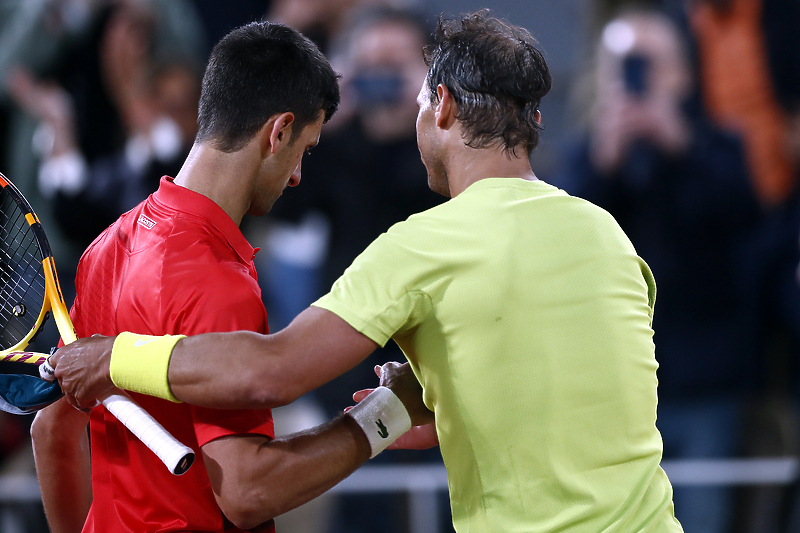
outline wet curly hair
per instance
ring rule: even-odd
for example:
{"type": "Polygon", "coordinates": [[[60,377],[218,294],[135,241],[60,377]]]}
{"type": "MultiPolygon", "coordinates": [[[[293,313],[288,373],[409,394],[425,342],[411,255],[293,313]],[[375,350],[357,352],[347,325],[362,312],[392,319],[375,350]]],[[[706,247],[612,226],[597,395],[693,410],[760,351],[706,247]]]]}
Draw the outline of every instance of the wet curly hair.
{"type": "Polygon", "coordinates": [[[464,15],[458,20],[440,18],[434,37],[434,43],[424,48],[424,59],[429,68],[427,81],[432,103],[438,103],[437,86],[441,84],[447,87],[457,106],[457,118],[462,125],[467,146],[478,148],[500,146],[511,155],[517,156],[517,149],[523,149],[528,157],[538,144],[541,126],[537,120],[537,113],[541,100],[550,90],[552,79],[542,52],[537,48],[538,43],[527,30],[490,16],[486,9],[464,15]]]}

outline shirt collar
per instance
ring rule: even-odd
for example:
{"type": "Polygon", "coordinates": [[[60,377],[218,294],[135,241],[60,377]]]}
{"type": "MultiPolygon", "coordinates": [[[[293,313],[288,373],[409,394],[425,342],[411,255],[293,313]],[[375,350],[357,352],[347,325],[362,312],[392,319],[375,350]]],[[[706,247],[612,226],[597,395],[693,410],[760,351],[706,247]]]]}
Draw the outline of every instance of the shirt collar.
{"type": "Polygon", "coordinates": [[[206,196],[181,186],[174,183],[174,178],[167,176],[161,178],[159,189],[152,195],[156,201],[162,204],[204,219],[221,233],[240,258],[247,262],[252,261],[259,248],[253,248],[244,236],[239,228],[225,211],[217,204],[206,196]]]}

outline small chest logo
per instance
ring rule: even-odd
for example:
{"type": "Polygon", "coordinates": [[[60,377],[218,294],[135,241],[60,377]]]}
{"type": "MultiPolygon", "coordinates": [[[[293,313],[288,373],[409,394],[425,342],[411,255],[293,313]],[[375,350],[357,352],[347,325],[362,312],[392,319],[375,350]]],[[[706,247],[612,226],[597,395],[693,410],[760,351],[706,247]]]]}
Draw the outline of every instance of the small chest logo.
{"type": "Polygon", "coordinates": [[[147,229],[152,229],[156,224],[156,222],[142,214],[137,220],[137,223],[147,229]]]}

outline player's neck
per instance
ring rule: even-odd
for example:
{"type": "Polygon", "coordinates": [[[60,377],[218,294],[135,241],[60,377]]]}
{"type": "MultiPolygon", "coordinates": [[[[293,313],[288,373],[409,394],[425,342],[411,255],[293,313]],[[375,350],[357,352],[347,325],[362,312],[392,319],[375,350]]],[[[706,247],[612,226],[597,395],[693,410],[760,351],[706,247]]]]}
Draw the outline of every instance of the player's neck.
{"type": "Polygon", "coordinates": [[[447,166],[447,174],[451,197],[455,197],[475,182],[488,178],[496,177],[501,178],[518,178],[531,181],[538,179],[533,172],[527,155],[519,156],[510,155],[499,148],[470,148],[465,146],[463,150],[459,150],[449,160],[447,166]]]}
{"type": "Polygon", "coordinates": [[[252,175],[257,169],[253,158],[244,153],[248,148],[235,152],[227,153],[216,149],[204,143],[193,146],[174,182],[178,185],[182,186],[208,197],[223,209],[238,226],[250,204],[250,180],[242,178],[252,175]]]}

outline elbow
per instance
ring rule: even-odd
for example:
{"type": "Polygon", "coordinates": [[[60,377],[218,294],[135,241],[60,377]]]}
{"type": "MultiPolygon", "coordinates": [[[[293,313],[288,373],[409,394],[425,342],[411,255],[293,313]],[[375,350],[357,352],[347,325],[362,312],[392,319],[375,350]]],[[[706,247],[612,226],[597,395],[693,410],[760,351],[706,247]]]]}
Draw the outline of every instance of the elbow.
{"type": "Polygon", "coordinates": [[[31,425],[30,430],[31,437],[34,442],[39,442],[52,439],[60,434],[58,426],[58,422],[61,415],[70,413],[62,413],[63,409],[61,404],[55,404],[37,412],[31,425]]]}
{"type": "Polygon", "coordinates": [[[232,498],[218,499],[218,505],[227,519],[237,528],[246,531],[254,528],[282,513],[277,506],[271,504],[271,499],[265,498],[262,491],[257,491],[262,494],[254,494],[254,492],[241,491],[237,497],[232,498]]]}
{"type": "Polygon", "coordinates": [[[302,375],[292,371],[291,366],[272,360],[258,368],[255,368],[244,384],[247,407],[252,408],[274,408],[289,404],[307,392],[303,387],[304,380],[302,375]]]}
{"type": "Polygon", "coordinates": [[[261,458],[248,455],[246,448],[228,449],[226,457],[231,457],[231,452],[239,458],[225,464],[225,469],[208,455],[209,450],[216,454],[220,449],[204,450],[207,468],[218,506],[227,519],[239,529],[247,531],[271,519],[280,514],[278,507],[282,505],[279,487],[285,488],[285,483],[276,483],[271,474],[275,469],[275,463],[261,458]]]}
{"type": "Polygon", "coordinates": [[[35,448],[42,448],[46,446],[58,446],[72,442],[81,436],[89,421],[89,416],[74,409],[62,399],[50,406],[37,412],[30,429],[31,440],[35,448]]]}
{"type": "Polygon", "coordinates": [[[258,381],[252,385],[247,387],[246,400],[247,408],[270,409],[286,405],[299,398],[302,394],[297,392],[296,388],[290,383],[273,378],[258,381]]]}
{"type": "Polygon", "coordinates": [[[47,421],[42,419],[40,411],[34,419],[30,429],[31,440],[34,447],[42,445],[52,433],[50,425],[47,421]]]}
{"type": "Polygon", "coordinates": [[[229,508],[221,508],[225,516],[236,528],[246,531],[254,528],[270,519],[264,514],[251,509],[244,508],[240,505],[235,505],[229,508]]]}
{"type": "Polygon", "coordinates": [[[296,359],[291,352],[291,346],[281,340],[280,333],[266,336],[254,334],[243,338],[241,350],[246,353],[263,355],[248,358],[241,366],[237,366],[237,371],[229,373],[234,381],[229,382],[228,393],[231,398],[229,403],[231,407],[256,409],[273,408],[289,404],[305,392],[300,385],[304,377],[298,374],[296,359]]]}

